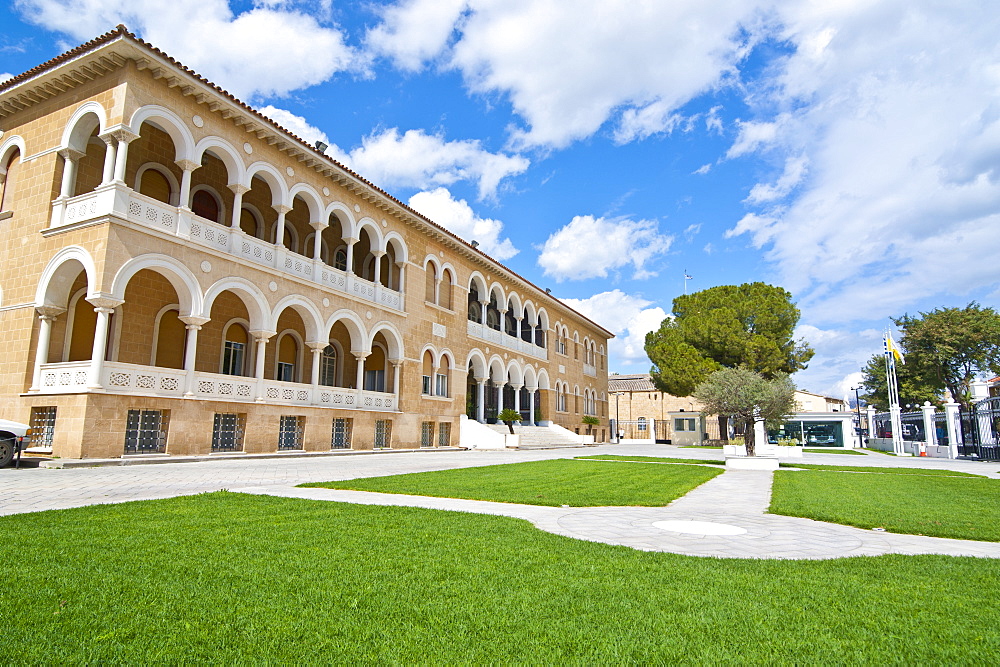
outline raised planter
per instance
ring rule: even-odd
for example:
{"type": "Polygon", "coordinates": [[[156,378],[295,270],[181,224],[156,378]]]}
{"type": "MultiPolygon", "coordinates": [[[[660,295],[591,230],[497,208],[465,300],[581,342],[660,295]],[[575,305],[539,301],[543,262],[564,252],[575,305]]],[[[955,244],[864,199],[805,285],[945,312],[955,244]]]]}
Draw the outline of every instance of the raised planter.
{"type": "Polygon", "coordinates": [[[777,470],[779,466],[777,457],[771,456],[756,456],[752,457],[742,456],[726,456],[726,468],[734,470],[777,470]]]}

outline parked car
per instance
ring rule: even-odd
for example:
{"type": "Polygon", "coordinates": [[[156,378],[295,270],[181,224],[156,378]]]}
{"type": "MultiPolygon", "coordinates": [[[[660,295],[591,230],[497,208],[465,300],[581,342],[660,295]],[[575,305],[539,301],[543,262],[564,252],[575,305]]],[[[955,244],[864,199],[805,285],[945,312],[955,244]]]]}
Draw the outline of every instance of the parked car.
{"type": "Polygon", "coordinates": [[[30,441],[31,428],[28,425],[2,419],[0,419],[0,468],[8,465],[13,459],[16,453],[27,447],[30,441]]]}

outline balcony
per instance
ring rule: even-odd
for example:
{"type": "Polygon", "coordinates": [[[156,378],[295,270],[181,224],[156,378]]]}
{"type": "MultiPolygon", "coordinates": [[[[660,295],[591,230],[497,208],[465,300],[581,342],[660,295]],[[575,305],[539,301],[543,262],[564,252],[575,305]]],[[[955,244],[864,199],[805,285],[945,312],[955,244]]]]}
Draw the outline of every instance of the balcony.
{"type": "Polygon", "coordinates": [[[597,377],[597,370],[595,365],[587,363],[584,363],[583,368],[584,375],[591,377],[597,377]]]}
{"type": "Polygon", "coordinates": [[[401,293],[290,251],[284,248],[247,235],[242,232],[197,216],[192,213],[142,195],[123,185],[109,185],[92,192],[54,203],[50,229],[82,224],[95,219],[112,216],[176,237],[184,242],[194,243],[254,264],[322,286],[392,310],[404,311],[404,301],[401,293]]]}
{"type": "Polygon", "coordinates": [[[543,360],[548,360],[547,349],[497,330],[492,329],[484,324],[467,320],[467,333],[471,337],[486,341],[524,355],[543,360]]]}
{"type": "MultiPolygon", "coordinates": [[[[261,402],[274,405],[290,405],[374,411],[395,411],[398,407],[396,394],[362,390],[266,380],[259,381],[250,377],[234,376],[196,371],[192,387],[194,398],[202,399],[253,403],[258,401],[258,390],[261,402]]],[[[184,398],[188,372],[180,370],[105,361],[101,379],[102,393],[184,398]]],[[[40,394],[76,394],[94,391],[86,385],[91,361],[43,364],[41,371],[40,394]]]]}

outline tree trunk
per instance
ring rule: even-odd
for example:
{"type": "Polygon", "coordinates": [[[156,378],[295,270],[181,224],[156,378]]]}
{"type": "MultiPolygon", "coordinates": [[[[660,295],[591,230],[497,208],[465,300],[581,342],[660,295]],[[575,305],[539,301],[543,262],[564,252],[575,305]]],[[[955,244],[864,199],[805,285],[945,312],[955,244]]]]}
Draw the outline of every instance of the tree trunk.
{"type": "Polygon", "coordinates": [[[729,443],[728,424],[728,415],[719,415],[718,420],[720,439],[725,443],[729,443]]]}
{"type": "Polygon", "coordinates": [[[508,427],[509,430],[511,435],[515,434],[514,433],[513,424],[512,420],[507,422],[505,422],[508,427]]]}
{"type": "Polygon", "coordinates": [[[747,421],[744,431],[744,437],[746,453],[748,457],[756,456],[755,447],[755,421],[751,419],[747,421]]]}

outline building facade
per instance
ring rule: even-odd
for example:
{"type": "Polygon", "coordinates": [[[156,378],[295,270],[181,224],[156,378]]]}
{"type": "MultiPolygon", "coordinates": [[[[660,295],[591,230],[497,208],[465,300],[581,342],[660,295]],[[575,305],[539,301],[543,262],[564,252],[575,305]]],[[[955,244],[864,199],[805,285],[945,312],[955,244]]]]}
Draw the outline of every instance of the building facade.
{"type": "Polygon", "coordinates": [[[0,272],[0,416],[33,424],[38,444],[63,458],[110,457],[144,453],[193,454],[458,445],[460,417],[489,421],[503,408],[519,409],[525,424],[550,422],[576,431],[584,415],[598,416],[597,438],[607,437],[607,331],[306,143],[121,27],[0,85],[0,233],[5,255],[0,272]]]}

